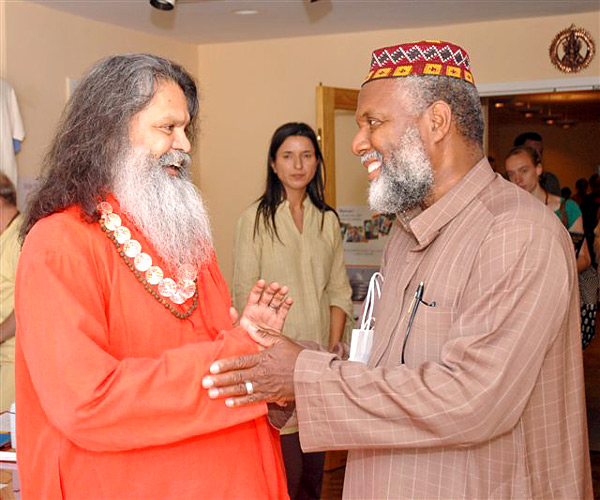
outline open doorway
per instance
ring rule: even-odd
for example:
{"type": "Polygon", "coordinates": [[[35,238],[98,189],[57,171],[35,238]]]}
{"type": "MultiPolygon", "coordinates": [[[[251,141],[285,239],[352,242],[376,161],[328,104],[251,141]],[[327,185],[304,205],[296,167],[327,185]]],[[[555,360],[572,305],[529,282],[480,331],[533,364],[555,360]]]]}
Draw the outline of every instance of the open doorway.
{"type": "Polygon", "coordinates": [[[504,160],[508,151],[512,148],[515,137],[524,132],[534,131],[542,136],[544,147],[543,162],[545,170],[552,172],[558,177],[561,187],[568,187],[575,193],[575,182],[581,178],[589,178],[600,167],[600,90],[585,90],[579,91],[526,94],[484,97],[482,101],[488,110],[488,155],[495,159],[496,169],[500,172],[504,172],[504,160]]]}

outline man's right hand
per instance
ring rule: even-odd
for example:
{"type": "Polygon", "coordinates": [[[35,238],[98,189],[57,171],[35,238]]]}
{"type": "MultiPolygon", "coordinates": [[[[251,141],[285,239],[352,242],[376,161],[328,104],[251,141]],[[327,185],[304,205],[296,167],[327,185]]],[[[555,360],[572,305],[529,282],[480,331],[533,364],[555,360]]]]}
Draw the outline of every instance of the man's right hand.
{"type": "Polygon", "coordinates": [[[298,355],[305,348],[280,334],[275,334],[265,331],[261,331],[250,335],[256,340],[270,345],[270,347],[258,353],[244,355],[232,358],[215,361],[210,368],[211,374],[203,378],[203,387],[209,390],[209,397],[213,399],[225,398],[225,404],[232,407],[255,403],[261,401],[277,403],[281,405],[295,398],[293,378],[295,365],[298,355]]]}

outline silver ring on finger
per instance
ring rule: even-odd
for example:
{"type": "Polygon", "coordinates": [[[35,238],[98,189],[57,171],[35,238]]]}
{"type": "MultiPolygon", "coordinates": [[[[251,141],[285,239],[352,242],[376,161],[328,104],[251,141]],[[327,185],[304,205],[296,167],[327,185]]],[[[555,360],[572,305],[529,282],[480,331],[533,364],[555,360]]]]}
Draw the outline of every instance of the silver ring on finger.
{"type": "Polygon", "coordinates": [[[276,313],[279,309],[279,307],[276,307],[270,304],[267,306],[274,311],[276,311],[276,313]]]}
{"type": "Polygon", "coordinates": [[[247,395],[251,395],[254,393],[254,389],[253,384],[252,382],[247,380],[247,381],[244,382],[246,388],[247,394],[247,395]]]}

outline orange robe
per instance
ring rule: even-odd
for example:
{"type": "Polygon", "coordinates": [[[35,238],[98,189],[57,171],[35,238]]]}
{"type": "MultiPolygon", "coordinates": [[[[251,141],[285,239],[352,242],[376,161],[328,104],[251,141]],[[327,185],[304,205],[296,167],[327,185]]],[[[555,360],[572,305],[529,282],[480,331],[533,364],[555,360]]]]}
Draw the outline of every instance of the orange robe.
{"type": "MultiPolygon", "coordinates": [[[[26,238],[19,266],[16,289],[17,340],[16,361],[18,460],[23,499],[153,499],[263,499],[288,498],[277,433],[268,422],[264,403],[234,409],[226,407],[223,400],[211,400],[201,383],[212,361],[255,351],[256,347],[243,330],[233,327],[229,317],[230,297],[214,256],[198,273],[198,307],[188,319],[178,319],[147,292],[121,258],[113,244],[97,223],[83,222],[78,209],[72,208],[39,221],[26,238]]],[[[125,216],[123,222],[157,265],[165,269],[150,245],[125,216]]],[[[191,299],[180,310],[188,309],[191,299]]]]}

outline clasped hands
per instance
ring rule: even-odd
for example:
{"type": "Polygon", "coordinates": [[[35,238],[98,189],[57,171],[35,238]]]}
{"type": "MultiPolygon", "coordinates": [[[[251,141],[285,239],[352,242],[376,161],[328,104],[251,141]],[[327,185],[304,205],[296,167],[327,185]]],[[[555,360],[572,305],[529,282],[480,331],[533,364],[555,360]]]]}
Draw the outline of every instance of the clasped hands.
{"type": "MultiPolygon", "coordinates": [[[[277,403],[281,405],[294,399],[293,374],[296,360],[303,347],[284,336],[281,331],[293,302],[291,298],[287,297],[288,288],[275,282],[267,286],[265,280],[259,280],[253,286],[239,323],[259,345],[260,352],[217,361],[210,366],[210,374],[203,379],[203,387],[209,390],[209,398],[226,398],[225,404],[231,407],[263,401],[277,403]]],[[[237,320],[237,312],[232,309],[232,319],[237,320]]]]}

